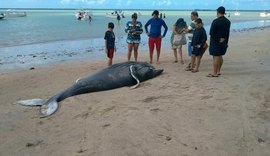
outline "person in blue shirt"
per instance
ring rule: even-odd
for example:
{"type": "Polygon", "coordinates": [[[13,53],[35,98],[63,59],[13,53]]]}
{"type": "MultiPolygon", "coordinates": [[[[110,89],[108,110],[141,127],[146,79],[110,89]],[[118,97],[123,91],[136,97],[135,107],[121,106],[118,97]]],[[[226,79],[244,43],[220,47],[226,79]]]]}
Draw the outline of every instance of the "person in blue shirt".
{"type": "Polygon", "coordinates": [[[160,18],[159,17],[159,12],[158,10],[154,10],[152,14],[153,18],[149,19],[147,23],[145,25],[145,30],[149,38],[148,41],[150,56],[150,63],[154,62],[153,61],[153,55],[154,47],[156,47],[157,54],[157,58],[156,62],[158,65],[159,61],[161,45],[162,38],[166,35],[168,28],[164,20],[160,18]],[[161,34],[161,28],[164,27],[164,31],[162,36],[161,34]],[[150,32],[148,31],[148,27],[150,24],[150,32]]]}
{"type": "Polygon", "coordinates": [[[132,51],[134,48],[134,58],[137,63],[138,53],[138,48],[141,41],[141,36],[140,36],[143,31],[141,22],[137,21],[137,15],[138,14],[134,13],[131,18],[132,18],[132,21],[128,21],[126,25],[125,31],[128,35],[127,36],[126,42],[128,43],[128,53],[127,57],[129,62],[131,57],[132,51]]]}

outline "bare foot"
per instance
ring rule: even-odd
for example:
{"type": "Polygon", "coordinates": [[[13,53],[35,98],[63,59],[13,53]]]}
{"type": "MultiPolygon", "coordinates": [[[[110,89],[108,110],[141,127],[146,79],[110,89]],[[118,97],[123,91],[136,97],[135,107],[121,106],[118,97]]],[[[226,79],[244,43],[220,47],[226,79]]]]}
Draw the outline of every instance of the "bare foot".
{"type": "Polygon", "coordinates": [[[180,64],[184,64],[184,61],[183,60],[179,61],[182,63],[180,64]]]}

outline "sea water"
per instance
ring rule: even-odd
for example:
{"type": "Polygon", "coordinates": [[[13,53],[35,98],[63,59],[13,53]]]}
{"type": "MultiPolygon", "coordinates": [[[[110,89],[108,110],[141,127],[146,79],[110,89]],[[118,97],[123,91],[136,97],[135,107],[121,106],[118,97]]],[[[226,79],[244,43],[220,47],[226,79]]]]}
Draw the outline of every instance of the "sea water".
{"type": "MultiPolygon", "coordinates": [[[[90,10],[92,17],[92,21],[86,20],[80,21],[75,18],[75,14],[76,10],[23,10],[27,12],[27,17],[7,18],[0,20],[0,68],[2,69],[10,67],[19,67],[40,64],[46,64],[52,62],[64,61],[78,59],[88,59],[89,61],[100,58],[106,59],[106,56],[104,52],[104,36],[108,22],[113,22],[115,26],[114,30],[116,37],[117,56],[125,55],[127,50],[125,27],[126,22],[131,20],[131,15],[136,11],[132,10],[124,10],[125,18],[123,18],[118,22],[116,18],[112,18],[106,17],[106,13],[112,12],[115,10],[90,10]]],[[[259,16],[259,12],[240,12],[240,16],[235,16],[233,12],[228,12],[226,16],[232,21],[231,31],[239,31],[245,29],[270,26],[270,18],[264,18],[259,16]]],[[[190,15],[190,11],[167,11],[164,10],[160,12],[166,17],[164,19],[169,29],[167,35],[162,41],[163,47],[171,45],[170,44],[171,29],[176,20],[181,17],[189,24],[191,22],[190,15]]],[[[198,11],[200,19],[202,18],[205,28],[208,34],[211,23],[216,17],[216,11],[198,11]]],[[[152,11],[148,10],[139,10],[138,20],[144,25],[151,17],[152,11]]],[[[144,31],[140,46],[140,50],[148,50],[147,37],[144,31]]]]}

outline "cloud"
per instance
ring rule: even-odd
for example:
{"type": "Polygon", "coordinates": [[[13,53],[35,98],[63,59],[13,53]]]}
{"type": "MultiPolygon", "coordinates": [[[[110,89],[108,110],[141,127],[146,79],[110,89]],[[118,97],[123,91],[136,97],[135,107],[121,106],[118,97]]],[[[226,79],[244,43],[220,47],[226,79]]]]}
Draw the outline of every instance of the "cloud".
{"type": "Polygon", "coordinates": [[[165,6],[163,5],[169,6],[173,3],[172,2],[171,0],[161,0],[157,1],[153,1],[152,4],[154,6],[165,6]]]}

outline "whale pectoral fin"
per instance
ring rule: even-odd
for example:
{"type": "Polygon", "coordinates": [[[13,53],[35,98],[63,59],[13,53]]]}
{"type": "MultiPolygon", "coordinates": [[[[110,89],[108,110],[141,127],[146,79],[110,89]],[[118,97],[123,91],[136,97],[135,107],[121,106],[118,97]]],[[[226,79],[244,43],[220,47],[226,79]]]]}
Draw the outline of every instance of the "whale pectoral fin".
{"type": "Polygon", "coordinates": [[[17,101],[17,103],[25,106],[41,106],[45,104],[47,100],[41,99],[29,99],[27,100],[23,100],[17,101]]]}
{"type": "Polygon", "coordinates": [[[82,78],[80,78],[76,80],[75,83],[79,83],[77,82],[82,78]]]}
{"type": "Polygon", "coordinates": [[[137,81],[137,84],[133,86],[130,87],[130,89],[134,89],[138,87],[140,83],[139,79],[136,77],[134,72],[135,72],[133,65],[131,65],[130,68],[130,73],[133,78],[137,81]]]}

